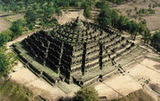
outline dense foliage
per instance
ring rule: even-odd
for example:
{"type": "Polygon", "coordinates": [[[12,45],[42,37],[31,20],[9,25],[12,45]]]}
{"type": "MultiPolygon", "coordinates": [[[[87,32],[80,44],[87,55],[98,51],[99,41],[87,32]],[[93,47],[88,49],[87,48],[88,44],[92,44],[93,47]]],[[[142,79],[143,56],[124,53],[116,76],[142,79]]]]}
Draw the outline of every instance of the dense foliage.
{"type": "Polygon", "coordinates": [[[6,73],[7,68],[9,64],[6,58],[4,53],[1,51],[0,52],[0,78],[3,74],[4,76],[4,73],[6,73]]]}
{"type": "Polygon", "coordinates": [[[12,39],[18,36],[22,35],[23,31],[23,26],[24,28],[23,21],[22,20],[18,20],[14,22],[13,21],[11,28],[10,29],[12,34],[11,35],[11,39],[12,39]]]}
{"type": "Polygon", "coordinates": [[[11,68],[9,68],[15,65],[17,61],[17,57],[16,54],[15,54],[12,52],[7,52],[6,54],[6,48],[4,47],[0,47],[0,77],[7,75],[9,71],[11,68]]]}
{"type": "Polygon", "coordinates": [[[11,27],[9,27],[11,28],[0,33],[0,47],[4,45],[6,42],[10,41],[19,36],[22,35],[24,28],[24,22],[21,20],[16,20],[18,21],[13,22],[11,27]]]}
{"type": "Polygon", "coordinates": [[[58,23],[57,22],[55,18],[54,19],[53,14],[57,14],[59,15],[61,14],[61,10],[63,7],[63,9],[71,7],[82,8],[84,9],[84,16],[91,18],[91,8],[93,8],[95,4],[95,0],[0,0],[0,9],[7,11],[22,12],[26,13],[25,14],[26,25],[30,31],[31,30],[34,29],[36,25],[44,27],[49,27],[54,25],[58,23]]]}
{"type": "Polygon", "coordinates": [[[98,92],[92,87],[85,87],[87,88],[83,88],[76,93],[76,95],[73,99],[73,101],[98,101],[98,92]]]}
{"type": "Polygon", "coordinates": [[[16,11],[21,10],[32,9],[33,7],[37,9],[42,8],[49,4],[54,6],[57,10],[60,6],[61,8],[64,7],[87,7],[92,6],[95,2],[95,0],[0,0],[2,6],[3,4],[4,6],[4,10],[12,10],[16,11]]]}
{"type": "Polygon", "coordinates": [[[9,30],[7,30],[0,33],[0,47],[4,45],[2,44],[4,44],[10,40],[11,40],[11,31],[9,30]]]}
{"type": "Polygon", "coordinates": [[[91,9],[89,8],[85,8],[84,11],[84,16],[87,18],[91,18],[91,9]]]}
{"type": "Polygon", "coordinates": [[[158,50],[159,52],[160,50],[160,31],[158,32],[153,36],[152,41],[152,46],[158,50]]]}
{"type": "Polygon", "coordinates": [[[34,94],[29,89],[25,87],[20,84],[17,83],[13,81],[6,80],[6,81],[0,83],[0,101],[42,101],[42,99],[40,97],[36,96],[34,96],[34,94]]]}

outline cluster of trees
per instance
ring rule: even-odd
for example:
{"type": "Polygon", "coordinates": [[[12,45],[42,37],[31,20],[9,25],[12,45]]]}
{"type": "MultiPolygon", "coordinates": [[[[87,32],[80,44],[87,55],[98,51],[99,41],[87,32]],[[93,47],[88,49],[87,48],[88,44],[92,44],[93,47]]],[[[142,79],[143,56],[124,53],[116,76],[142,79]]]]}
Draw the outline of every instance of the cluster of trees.
{"type": "Polygon", "coordinates": [[[10,41],[19,36],[22,35],[22,34],[24,30],[25,24],[24,26],[24,21],[20,20],[16,20],[18,21],[13,22],[11,27],[9,29],[4,31],[0,33],[0,47],[2,47],[6,42],[10,41]]]}
{"type": "Polygon", "coordinates": [[[17,11],[18,10],[22,10],[31,9],[33,7],[38,8],[36,7],[40,8],[45,7],[43,6],[49,4],[47,3],[53,4],[55,4],[53,5],[57,8],[58,7],[62,8],[69,7],[77,7],[84,8],[89,7],[93,5],[94,5],[94,4],[96,0],[0,0],[1,4],[2,5],[6,5],[4,9],[7,10],[7,9],[9,10],[13,10],[17,11]]]}
{"type": "Polygon", "coordinates": [[[121,31],[123,30],[129,32],[131,35],[134,40],[138,34],[139,34],[143,35],[147,33],[148,34],[149,29],[147,28],[145,23],[142,22],[138,23],[124,16],[118,14],[116,10],[110,9],[107,5],[103,4],[105,5],[101,6],[101,10],[99,15],[97,19],[98,23],[101,25],[105,26],[109,25],[114,27],[120,30],[121,31]]]}
{"type": "Polygon", "coordinates": [[[63,7],[63,9],[71,7],[82,8],[84,9],[84,16],[91,18],[91,10],[94,6],[96,2],[95,0],[0,0],[0,9],[2,6],[3,10],[9,11],[20,12],[24,12],[25,14],[26,23],[27,27],[31,30],[36,26],[34,25],[39,25],[43,27],[47,27],[52,26],[56,24],[57,24],[57,22],[55,18],[54,19],[53,14],[57,14],[59,15],[61,14],[61,10],[63,7]]]}

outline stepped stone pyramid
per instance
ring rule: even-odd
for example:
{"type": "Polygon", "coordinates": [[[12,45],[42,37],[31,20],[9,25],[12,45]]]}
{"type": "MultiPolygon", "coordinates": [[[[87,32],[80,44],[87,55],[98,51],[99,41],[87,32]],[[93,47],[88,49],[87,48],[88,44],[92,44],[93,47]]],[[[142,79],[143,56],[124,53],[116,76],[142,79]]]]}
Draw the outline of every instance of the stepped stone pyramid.
{"type": "Polygon", "coordinates": [[[101,79],[107,77],[106,75],[111,73],[117,69],[115,65],[118,64],[125,65],[130,62],[142,53],[144,49],[127,40],[112,28],[108,26],[106,27],[83,21],[78,18],[75,21],[62,25],[55,26],[55,27],[49,30],[36,32],[21,42],[14,45],[14,49],[18,54],[21,60],[29,69],[33,71],[36,75],[41,76],[47,80],[50,83],[54,85],[55,83],[60,81],[64,81],[68,83],[75,83],[80,86],[84,86],[89,85],[96,81],[97,79],[101,79]]]}

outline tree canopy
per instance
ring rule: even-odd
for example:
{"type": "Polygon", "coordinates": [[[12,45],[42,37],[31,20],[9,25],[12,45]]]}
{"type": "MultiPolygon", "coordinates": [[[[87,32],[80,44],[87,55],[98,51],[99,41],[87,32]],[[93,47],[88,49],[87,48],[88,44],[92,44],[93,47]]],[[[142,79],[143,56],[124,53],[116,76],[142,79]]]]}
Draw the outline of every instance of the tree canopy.
{"type": "Polygon", "coordinates": [[[92,87],[87,87],[83,88],[76,93],[76,95],[73,99],[73,101],[98,101],[98,94],[96,90],[92,87]]]}
{"type": "Polygon", "coordinates": [[[160,31],[158,32],[156,32],[155,36],[154,34],[152,39],[151,42],[152,40],[152,46],[155,47],[159,52],[160,50],[160,31]]]}
{"type": "Polygon", "coordinates": [[[13,22],[11,28],[10,29],[12,32],[11,38],[13,39],[14,38],[21,35],[23,32],[23,24],[21,20],[16,20],[18,21],[13,22]]]}
{"type": "Polygon", "coordinates": [[[0,49],[0,77],[5,74],[6,71],[8,67],[9,63],[4,53],[6,52],[2,51],[2,49],[0,49]]]}

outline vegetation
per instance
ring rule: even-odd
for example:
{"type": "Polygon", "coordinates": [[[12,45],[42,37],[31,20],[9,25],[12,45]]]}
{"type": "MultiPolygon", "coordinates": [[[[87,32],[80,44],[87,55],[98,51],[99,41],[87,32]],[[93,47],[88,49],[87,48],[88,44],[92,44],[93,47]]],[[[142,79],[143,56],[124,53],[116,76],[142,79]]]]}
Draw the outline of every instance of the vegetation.
{"type": "Polygon", "coordinates": [[[43,101],[39,99],[41,98],[35,97],[34,97],[31,91],[28,91],[30,90],[22,86],[21,85],[11,81],[6,81],[2,83],[0,83],[0,101],[43,101]]]}
{"type": "Polygon", "coordinates": [[[12,52],[7,52],[6,54],[6,50],[8,50],[4,47],[0,47],[0,77],[5,76],[8,74],[11,69],[10,67],[14,66],[16,64],[17,60],[17,56],[12,52]]]}
{"type": "Polygon", "coordinates": [[[63,9],[71,7],[76,7],[83,8],[84,10],[84,16],[88,17],[86,18],[91,18],[91,10],[94,6],[95,4],[95,0],[0,0],[0,9],[7,11],[20,12],[24,12],[25,14],[26,25],[30,31],[31,30],[34,29],[37,25],[43,27],[48,27],[53,26],[58,23],[57,22],[55,18],[54,19],[53,14],[57,14],[59,15],[61,14],[61,10],[63,7],[63,9]]]}
{"type": "Polygon", "coordinates": [[[131,0],[107,0],[107,1],[117,4],[122,4],[122,3],[130,1],[131,0]]]}
{"type": "Polygon", "coordinates": [[[7,72],[7,70],[9,63],[6,57],[5,58],[5,54],[1,51],[0,52],[0,77],[6,74],[7,72]]]}
{"type": "Polygon", "coordinates": [[[141,9],[135,13],[139,14],[137,15],[143,15],[146,14],[144,15],[151,14],[155,14],[155,10],[151,9],[143,9],[145,8],[141,9]]]}
{"type": "Polygon", "coordinates": [[[84,8],[89,7],[91,7],[95,4],[95,0],[0,0],[1,6],[3,6],[3,9],[8,11],[12,10],[10,11],[17,11],[29,9],[31,10],[36,9],[42,9],[48,6],[49,5],[50,5],[55,8],[55,10],[59,9],[60,8],[77,7],[83,8],[86,7],[84,8]]]}
{"type": "Polygon", "coordinates": [[[90,8],[86,8],[85,10],[84,8],[84,16],[87,18],[91,18],[91,9],[90,8]]]}
{"type": "Polygon", "coordinates": [[[157,49],[159,52],[160,50],[160,31],[156,33],[153,37],[151,41],[153,43],[151,43],[153,47],[157,49]]]}
{"type": "Polygon", "coordinates": [[[6,30],[0,33],[0,46],[2,46],[7,42],[10,40],[11,40],[11,31],[10,30],[6,30]]]}
{"type": "Polygon", "coordinates": [[[11,28],[10,27],[11,33],[11,40],[18,36],[22,35],[24,26],[23,23],[23,21],[22,20],[18,20],[14,22],[13,21],[11,28]]]}
{"type": "Polygon", "coordinates": [[[24,33],[24,26],[25,28],[24,23],[22,20],[18,20],[14,22],[13,22],[11,27],[9,27],[11,28],[0,33],[0,47],[4,45],[6,42],[10,41],[19,36],[22,35],[23,31],[24,33]]]}
{"type": "Polygon", "coordinates": [[[74,96],[73,101],[98,101],[98,94],[96,90],[92,87],[85,87],[87,88],[83,88],[77,92],[75,98],[74,96]]]}

